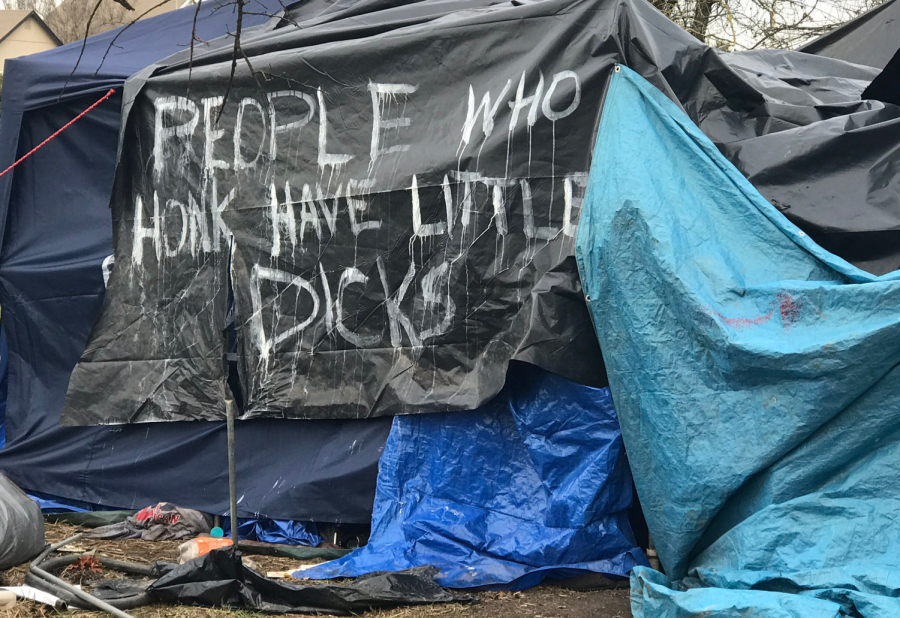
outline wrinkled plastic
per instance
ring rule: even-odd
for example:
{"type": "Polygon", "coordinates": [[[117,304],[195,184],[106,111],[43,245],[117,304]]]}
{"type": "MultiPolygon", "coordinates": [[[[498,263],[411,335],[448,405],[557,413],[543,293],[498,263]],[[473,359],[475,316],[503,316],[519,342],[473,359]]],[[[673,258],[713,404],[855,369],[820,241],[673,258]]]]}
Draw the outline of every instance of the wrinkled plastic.
{"type": "MultiPolygon", "coordinates": [[[[239,521],[238,530],[240,539],[279,544],[308,546],[315,547],[324,542],[317,532],[314,524],[304,522],[288,520],[250,519],[239,521]]],[[[223,520],[224,530],[230,536],[230,522],[223,520]]]]}
{"type": "Polygon", "coordinates": [[[768,203],[671,102],[630,70],[623,68],[613,76],[600,127],[577,245],[579,267],[591,307],[638,492],[659,557],[673,583],[661,583],[642,570],[632,575],[635,618],[755,616],[806,618],[844,614],[866,618],[886,618],[900,614],[900,530],[895,513],[900,499],[900,421],[896,412],[900,386],[900,271],[877,277],[824,250],[768,203]],[[628,174],[608,174],[609,169],[627,170],[628,174]]]}
{"type": "Polygon", "coordinates": [[[900,0],[888,0],[836,29],[800,47],[800,51],[883,69],[900,48],[900,0]]]}
{"type": "Polygon", "coordinates": [[[8,569],[34,558],[44,549],[44,523],[39,506],[2,473],[0,473],[0,570],[8,569]]]}
{"type": "Polygon", "coordinates": [[[396,417],[380,466],[370,542],[340,560],[296,571],[293,577],[313,579],[356,576],[382,570],[396,571],[429,564],[441,570],[435,581],[450,588],[489,587],[511,589],[529,588],[547,577],[560,579],[586,570],[624,578],[634,566],[648,564],[635,544],[626,512],[632,501],[631,478],[609,390],[581,386],[532,366],[514,362],[504,391],[488,405],[469,413],[396,417]]]}
{"type": "Polygon", "coordinates": [[[359,579],[347,585],[331,585],[323,584],[302,586],[269,579],[243,565],[239,554],[230,549],[219,549],[177,567],[153,583],[147,590],[158,602],[171,604],[196,605],[211,607],[227,606],[271,613],[319,613],[350,615],[371,609],[413,605],[470,601],[469,597],[456,595],[444,590],[433,581],[435,569],[427,567],[401,573],[382,573],[359,579]]]}
{"type": "Polygon", "coordinates": [[[573,256],[574,234],[594,134],[580,128],[595,126],[613,55],[623,48],[651,73],[659,73],[615,20],[624,15],[658,26],[674,46],[691,49],[690,37],[647,5],[560,1],[488,5],[476,2],[371,3],[373,30],[363,37],[359,17],[291,24],[242,42],[242,50],[266,69],[265,90],[242,65],[217,118],[215,147],[202,109],[225,94],[232,63],[211,52],[198,67],[180,58],[131,79],[126,86],[127,113],[111,206],[117,261],[100,317],[70,382],[62,423],[76,425],[222,419],[224,290],[234,286],[244,418],[358,418],[474,409],[500,392],[510,359],[523,359],[581,382],[602,383],[599,353],[581,297],[573,256]],[[275,124],[263,113],[275,99],[275,124]],[[101,382],[117,396],[97,396],[101,382]],[[520,96],[514,117],[509,103],[520,96]],[[542,96],[521,102],[539,88],[542,96]]]}
{"type": "Polygon", "coordinates": [[[266,72],[265,96],[248,68],[241,64],[214,131],[204,119],[230,82],[231,49],[220,41],[192,68],[184,52],[128,81],[122,149],[112,203],[117,265],[105,306],[70,384],[64,424],[85,424],[222,418],[224,290],[230,281],[235,295],[244,417],[350,418],[474,409],[499,393],[509,360],[523,360],[583,383],[604,385],[572,258],[572,241],[607,77],[614,61],[629,65],[676,101],[769,199],[822,244],[875,273],[900,267],[900,180],[891,158],[900,130],[897,106],[859,99],[878,69],[802,53],[773,51],[720,55],[689,36],[643,1],[563,0],[489,5],[449,1],[402,4],[372,2],[311,17],[300,5],[285,19],[242,40],[242,50],[266,72]],[[263,99],[277,100],[274,139],[263,99]],[[99,396],[99,385],[113,385],[114,398],[99,396]]]}

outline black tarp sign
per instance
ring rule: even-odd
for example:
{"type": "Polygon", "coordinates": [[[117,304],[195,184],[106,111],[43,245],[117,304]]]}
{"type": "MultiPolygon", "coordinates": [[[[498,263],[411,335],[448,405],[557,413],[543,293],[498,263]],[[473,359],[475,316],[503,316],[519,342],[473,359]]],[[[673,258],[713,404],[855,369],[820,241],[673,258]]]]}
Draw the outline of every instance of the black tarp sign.
{"type": "MultiPolygon", "coordinates": [[[[500,391],[509,359],[522,359],[589,385],[604,379],[602,361],[584,304],[573,258],[574,239],[604,89],[614,64],[632,57],[650,78],[665,86],[628,29],[629,4],[550,1],[417,16],[421,23],[388,28],[373,36],[341,38],[341,22],[271,34],[255,48],[247,42],[255,74],[240,62],[228,96],[229,57],[166,69],[148,80],[130,108],[112,205],[117,261],[101,319],[72,378],[64,423],[80,424],[221,418],[224,409],[223,320],[229,279],[233,284],[240,334],[240,368],[245,396],[244,417],[349,418],[474,408],[500,391]]],[[[705,49],[650,8],[639,4],[671,49],[686,51],[705,49]]]]}

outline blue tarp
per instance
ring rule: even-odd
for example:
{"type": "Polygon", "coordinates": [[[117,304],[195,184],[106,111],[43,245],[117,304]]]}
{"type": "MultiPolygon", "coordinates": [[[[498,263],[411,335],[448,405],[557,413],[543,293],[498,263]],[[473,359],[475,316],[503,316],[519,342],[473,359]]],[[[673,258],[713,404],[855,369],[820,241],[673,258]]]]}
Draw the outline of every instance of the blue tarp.
{"type": "MultiPolygon", "coordinates": [[[[101,264],[112,252],[112,224],[109,206],[121,118],[121,88],[127,78],[170,55],[187,49],[194,25],[195,6],[140,21],[123,32],[111,31],[88,39],[78,69],[72,73],[82,49],[81,41],[39,54],[6,60],[0,129],[0,170],[11,164],[114,87],[120,90],[0,180],[0,307],[9,347],[8,408],[3,426],[8,442],[0,453],[0,469],[21,487],[73,501],[134,510],[164,501],[212,513],[226,513],[228,506],[225,423],[176,423],[84,428],[59,427],[59,418],[71,374],[99,312],[105,290],[101,264]]],[[[359,523],[369,522],[379,456],[390,427],[389,418],[358,421],[257,421],[237,424],[238,485],[242,498],[238,508],[242,516],[359,523]]],[[[204,0],[197,15],[196,34],[205,42],[235,31],[235,5],[225,0],[204,0]]],[[[265,28],[270,16],[283,10],[281,0],[249,0],[243,26],[265,28]]]]}
{"type": "MultiPolygon", "coordinates": [[[[286,520],[256,519],[238,520],[239,539],[264,542],[269,543],[315,547],[324,542],[317,532],[315,524],[286,520]]],[[[226,536],[230,536],[230,526],[225,524],[226,536]]]]}
{"type": "Polygon", "coordinates": [[[504,390],[490,403],[475,411],[396,417],[380,464],[370,543],[339,560],[294,573],[296,577],[319,579],[357,576],[375,571],[394,571],[430,564],[442,570],[436,579],[443,586],[455,588],[485,587],[519,589],[533,586],[546,577],[565,578],[584,570],[625,577],[635,565],[647,564],[642,552],[636,548],[626,513],[632,501],[632,482],[609,389],[585,387],[530,365],[512,363],[504,390]]]}
{"type": "Polygon", "coordinates": [[[849,616],[883,618],[900,616],[900,367],[900,273],[872,276],[819,247],[768,203],[671,101],[626,67],[613,75],[600,126],[577,241],[579,266],[603,352],[628,454],[651,533],[670,579],[640,568],[632,576],[634,618],[800,618],[849,616]]]}

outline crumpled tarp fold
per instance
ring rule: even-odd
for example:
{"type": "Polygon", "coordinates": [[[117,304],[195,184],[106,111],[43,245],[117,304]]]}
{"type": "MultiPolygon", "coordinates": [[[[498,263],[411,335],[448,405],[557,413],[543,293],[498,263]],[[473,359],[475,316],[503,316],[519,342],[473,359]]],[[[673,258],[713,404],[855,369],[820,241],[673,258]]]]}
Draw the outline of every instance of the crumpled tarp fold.
{"type": "Polygon", "coordinates": [[[588,388],[528,364],[512,363],[504,390],[489,404],[471,412],[396,417],[380,465],[370,543],[339,560],[296,572],[293,576],[312,579],[357,576],[377,571],[396,571],[430,564],[441,569],[435,581],[450,588],[482,587],[521,589],[535,585],[546,577],[559,579],[590,571],[624,578],[635,565],[647,565],[643,552],[636,547],[627,514],[632,501],[632,482],[609,389],[588,388]]]}
{"type": "Polygon", "coordinates": [[[242,608],[270,613],[307,613],[341,615],[356,615],[370,609],[452,602],[470,602],[472,598],[444,590],[434,582],[435,568],[424,567],[399,573],[376,573],[346,585],[317,584],[313,585],[298,585],[270,579],[242,564],[240,553],[228,548],[215,550],[173,569],[154,582],[147,590],[154,599],[161,602],[200,606],[242,608]]]}
{"type": "Polygon", "coordinates": [[[39,506],[1,472],[0,474],[0,570],[15,566],[35,557],[44,548],[44,525],[39,506]]]}
{"type": "Polygon", "coordinates": [[[900,272],[874,276],[825,251],[769,204],[679,109],[635,73],[622,66],[613,75],[600,126],[577,242],[579,268],[604,356],[627,450],[648,524],[669,581],[639,568],[632,576],[634,618],[831,617],[885,618],[900,615],[900,414],[900,272]]]}

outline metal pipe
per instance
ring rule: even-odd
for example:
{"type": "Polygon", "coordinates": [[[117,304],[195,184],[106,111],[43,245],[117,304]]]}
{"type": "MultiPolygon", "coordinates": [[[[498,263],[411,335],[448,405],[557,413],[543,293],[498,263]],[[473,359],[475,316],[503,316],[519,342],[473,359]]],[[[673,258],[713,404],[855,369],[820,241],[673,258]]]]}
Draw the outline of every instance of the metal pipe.
{"type": "Polygon", "coordinates": [[[130,615],[97,598],[42,570],[41,567],[31,566],[31,572],[48,582],[74,595],[94,607],[111,614],[120,618],[132,618],[130,615]]]}
{"type": "Polygon", "coordinates": [[[120,618],[132,618],[130,615],[95,597],[46,572],[38,566],[52,552],[82,537],[80,533],[47,548],[31,563],[30,568],[31,573],[58,588],[70,593],[94,607],[111,614],[120,618]]]}
{"type": "Polygon", "coordinates": [[[51,553],[66,545],[79,539],[83,536],[79,533],[56,544],[48,547],[32,561],[31,565],[32,567],[38,565],[51,553]]]}
{"type": "Polygon", "coordinates": [[[234,439],[234,403],[232,399],[226,399],[225,403],[226,407],[227,441],[229,486],[231,532],[232,542],[234,547],[238,547],[238,528],[237,507],[236,484],[236,473],[234,439]]]}

